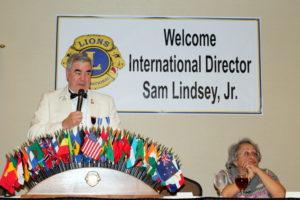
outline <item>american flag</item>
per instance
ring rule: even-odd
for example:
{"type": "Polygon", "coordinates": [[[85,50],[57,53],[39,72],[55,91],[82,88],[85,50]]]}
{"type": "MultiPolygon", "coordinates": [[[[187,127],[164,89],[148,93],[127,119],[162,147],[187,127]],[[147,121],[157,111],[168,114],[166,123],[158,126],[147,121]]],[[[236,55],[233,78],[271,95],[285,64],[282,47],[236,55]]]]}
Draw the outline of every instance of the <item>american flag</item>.
{"type": "Polygon", "coordinates": [[[95,134],[91,133],[88,135],[87,135],[84,141],[84,143],[81,150],[85,156],[93,158],[95,160],[99,160],[101,151],[101,147],[102,139],[100,138],[98,139],[95,134]]]}

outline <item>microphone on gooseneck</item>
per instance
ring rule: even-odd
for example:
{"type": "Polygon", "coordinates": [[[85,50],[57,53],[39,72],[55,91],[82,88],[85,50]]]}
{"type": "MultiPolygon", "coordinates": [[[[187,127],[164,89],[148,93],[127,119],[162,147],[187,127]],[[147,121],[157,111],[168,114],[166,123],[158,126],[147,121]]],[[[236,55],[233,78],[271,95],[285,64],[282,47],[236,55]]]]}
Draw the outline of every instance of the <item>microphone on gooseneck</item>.
{"type": "Polygon", "coordinates": [[[79,89],[78,94],[77,109],[77,111],[81,111],[82,104],[83,100],[83,96],[85,93],[84,89],[79,89]]]}

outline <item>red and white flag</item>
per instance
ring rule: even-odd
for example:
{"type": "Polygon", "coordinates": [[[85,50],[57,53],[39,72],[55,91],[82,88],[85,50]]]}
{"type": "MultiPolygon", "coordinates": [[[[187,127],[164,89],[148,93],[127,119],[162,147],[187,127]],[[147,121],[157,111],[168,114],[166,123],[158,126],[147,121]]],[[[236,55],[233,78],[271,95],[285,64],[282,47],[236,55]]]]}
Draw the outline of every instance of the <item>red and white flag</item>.
{"type": "Polygon", "coordinates": [[[93,158],[94,160],[98,160],[100,159],[101,147],[101,145],[102,141],[101,136],[98,140],[94,134],[90,134],[85,138],[84,143],[81,150],[85,156],[93,158]]]}

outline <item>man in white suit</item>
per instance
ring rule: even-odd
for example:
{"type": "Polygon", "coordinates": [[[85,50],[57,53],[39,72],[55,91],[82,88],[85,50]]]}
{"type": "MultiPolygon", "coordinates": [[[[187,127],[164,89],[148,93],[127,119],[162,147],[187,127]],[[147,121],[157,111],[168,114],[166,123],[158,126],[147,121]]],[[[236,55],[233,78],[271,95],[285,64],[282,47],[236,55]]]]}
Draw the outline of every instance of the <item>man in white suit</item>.
{"type": "Polygon", "coordinates": [[[28,132],[28,138],[33,139],[40,136],[53,133],[58,130],[63,129],[71,129],[80,126],[90,126],[92,125],[109,126],[115,129],[120,128],[120,120],[112,97],[89,90],[91,81],[92,67],[92,60],[85,54],[78,53],[73,55],[69,58],[66,70],[66,77],[68,84],[65,88],[45,94],[42,98],[39,106],[32,120],[30,128],[28,132]],[[85,93],[83,99],[81,111],[76,111],[77,103],[78,99],[77,94],[80,89],[84,89],[85,93]]]}

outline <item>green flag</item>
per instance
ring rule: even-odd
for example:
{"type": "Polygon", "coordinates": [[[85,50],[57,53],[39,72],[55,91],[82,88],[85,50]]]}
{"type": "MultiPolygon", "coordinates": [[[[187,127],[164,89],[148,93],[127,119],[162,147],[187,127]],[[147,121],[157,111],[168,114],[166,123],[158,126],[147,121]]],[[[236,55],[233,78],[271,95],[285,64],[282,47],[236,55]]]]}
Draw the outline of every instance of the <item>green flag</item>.
{"type": "Polygon", "coordinates": [[[71,156],[75,155],[74,154],[74,148],[75,144],[73,140],[71,138],[71,134],[70,132],[64,134],[67,134],[68,139],[68,143],[70,155],[71,156]]]}
{"type": "Polygon", "coordinates": [[[40,166],[42,167],[46,166],[44,164],[44,154],[38,142],[36,141],[34,141],[30,146],[29,148],[37,159],[40,166]]]}
{"type": "Polygon", "coordinates": [[[140,139],[138,139],[138,143],[137,145],[136,152],[135,156],[136,160],[143,160],[144,156],[144,140],[140,139]]]}
{"type": "Polygon", "coordinates": [[[105,155],[107,159],[113,162],[114,160],[114,156],[111,142],[107,141],[106,143],[105,150],[105,155]]]}

